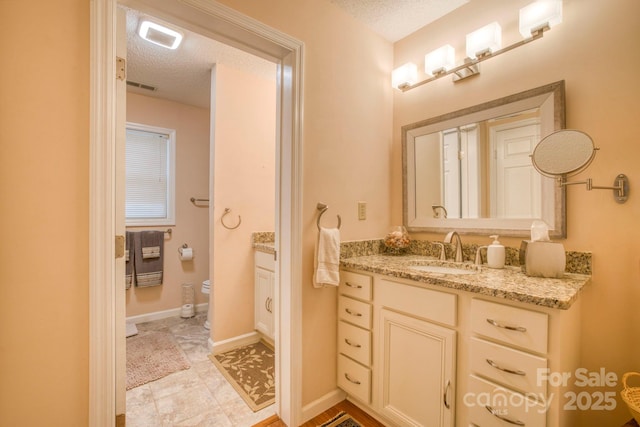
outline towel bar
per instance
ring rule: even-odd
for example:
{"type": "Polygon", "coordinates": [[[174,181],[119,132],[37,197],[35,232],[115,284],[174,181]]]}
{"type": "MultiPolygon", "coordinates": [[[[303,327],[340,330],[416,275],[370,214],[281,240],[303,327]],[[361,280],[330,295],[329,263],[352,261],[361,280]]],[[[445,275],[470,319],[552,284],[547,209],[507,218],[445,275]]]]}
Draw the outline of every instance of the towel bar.
{"type": "MultiPolygon", "coordinates": [[[[319,231],[320,229],[320,223],[322,215],[328,210],[328,206],[327,205],[322,203],[318,203],[317,206],[317,210],[320,211],[319,215],[317,219],[317,227],[319,231]]],[[[341,225],[341,219],[340,215],[337,215],[338,223],[337,228],[340,229],[341,225]]]]}
{"type": "Polygon", "coordinates": [[[191,196],[190,201],[195,205],[200,202],[204,202],[209,203],[209,199],[207,198],[198,198],[192,197],[191,196]]]}

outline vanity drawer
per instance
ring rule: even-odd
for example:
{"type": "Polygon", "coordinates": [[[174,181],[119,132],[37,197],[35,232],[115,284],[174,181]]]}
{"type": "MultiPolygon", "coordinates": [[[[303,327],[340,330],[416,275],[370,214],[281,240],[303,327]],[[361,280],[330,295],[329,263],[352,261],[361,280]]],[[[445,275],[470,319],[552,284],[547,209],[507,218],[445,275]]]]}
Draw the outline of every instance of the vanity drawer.
{"type": "Polygon", "coordinates": [[[545,407],[542,403],[475,376],[470,375],[468,392],[465,396],[464,403],[468,407],[471,424],[483,427],[502,427],[509,426],[546,427],[546,412],[545,407]]]}
{"type": "Polygon", "coordinates": [[[533,393],[537,396],[546,396],[546,381],[538,381],[538,370],[547,368],[547,359],[476,338],[470,338],[470,367],[472,372],[524,393],[533,393]]]}
{"type": "Polygon", "coordinates": [[[372,309],[370,304],[340,295],[338,303],[338,314],[339,318],[348,322],[366,329],[371,329],[371,313],[372,309]]]}
{"type": "Polygon", "coordinates": [[[338,351],[343,354],[365,365],[370,366],[371,364],[371,332],[369,331],[350,324],[343,321],[338,321],[338,351]]]}
{"type": "Polygon", "coordinates": [[[344,295],[368,301],[371,301],[372,297],[372,277],[367,275],[346,271],[340,271],[340,277],[339,292],[344,295]]]}
{"type": "Polygon", "coordinates": [[[473,332],[505,343],[540,353],[546,353],[548,340],[548,315],[506,305],[494,303],[476,299],[472,299],[471,306],[471,324],[473,332]]]}
{"type": "Polygon", "coordinates": [[[371,385],[371,370],[363,366],[343,355],[338,355],[338,376],[337,380],[338,386],[350,395],[365,403],[370,403],[371,385]]]}
{"type": "Polygon", "coordinates": [[[454,294],[427,289],[382,279],[376,282],[376,301],[384,301],[384,305],[396,311],[400,311],[413,316],[450,326],[456,326],[457,320],[457,296],[454,294]]]}

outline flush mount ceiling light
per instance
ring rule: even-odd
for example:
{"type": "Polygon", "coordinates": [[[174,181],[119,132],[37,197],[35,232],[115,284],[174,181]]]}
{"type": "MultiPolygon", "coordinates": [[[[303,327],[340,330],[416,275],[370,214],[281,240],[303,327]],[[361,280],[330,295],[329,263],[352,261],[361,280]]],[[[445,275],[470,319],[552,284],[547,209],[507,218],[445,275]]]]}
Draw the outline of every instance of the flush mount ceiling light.
{"type": "Polygon", "coordinates": [[[138,33],[142,38],[154,44],[170,49],[176,49],[181,43],[183,36],[181,33],[158,24],[147,20],[143,20],[140,25],[138,33]]]}
{"type": "Polygon", "coordinates": [[[466,35],[466,49],[467,57],[462,65],[455,66],[455,50],[450,44],[429,53],[425,57],[425,73],[431,77],[415,83],[401,82],[392,79],[393,87],[404,92],[451,74],[454,82],[479,74],[479,63],[514,49],[535,40],[542,38],[545,31],[562,22],[562,0],[539,0],[521,9],[519,13],[519,29],[524,39],[503,48],[501,47],[502,37],[500,26],[496,21],[466,35]]]}

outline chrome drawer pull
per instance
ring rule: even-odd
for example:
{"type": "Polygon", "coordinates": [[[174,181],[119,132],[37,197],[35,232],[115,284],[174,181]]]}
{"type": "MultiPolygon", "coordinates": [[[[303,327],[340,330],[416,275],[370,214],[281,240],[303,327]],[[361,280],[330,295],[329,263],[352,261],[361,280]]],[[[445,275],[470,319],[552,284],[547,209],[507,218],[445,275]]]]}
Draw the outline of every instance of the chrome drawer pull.
{"type": "Polygon", "coordinates": [[[359,344],[353,344],[353,343],[348,340],[350,339],[345,338],[344,340],[347,345],[348,343],[348,345],[356,348],[360,348],[363,347],[359,344]]]}
{"type": "Polygon", "coordinates": [[[485,408],[494,416],[510,424],[521,426],[525,426],[525,423],[516,419],[512,419],[508,417],[501,415],[489,405],[486,405],[485,408]]]}
{"type": "Polygon", "coordinates": [[[349,314],[353,316],[360,317],[362,317],[362,315],[361,313],[353,312],[348,308],[345,308],[345,311],[349,314]]]}
{"type": "Polygon", "coordinates": [[[344,374],[344,375],[347,380],[357,385],[359,385],[362,383],[359,381],[351,379],[347,373],[344,374]]]}
{"type": "Polygon", "coordinates": [[[528,330],[525,328],[520,326],[516,326],[504,325],[492,319],[487,318],[486,321],[490,324],[497,327],[509,330],[521,332],[525,332],[528,330]]]}
{"type": "Polygon", "coordinates": [[[362,286],[360,285],[354,285],[349,282],[345,282],[345,285],[349,287],[358,289],[362,289],[362,286]]]}
{"type": "Polygon", "coordinates": [[[516,375],[525,376],[526,372],[519,370],[514,370],[506,368],[504,368],[500,366],[490,359],[486,359],[486,362],[492,367],[505,372],[508,373],[516,375]]]}

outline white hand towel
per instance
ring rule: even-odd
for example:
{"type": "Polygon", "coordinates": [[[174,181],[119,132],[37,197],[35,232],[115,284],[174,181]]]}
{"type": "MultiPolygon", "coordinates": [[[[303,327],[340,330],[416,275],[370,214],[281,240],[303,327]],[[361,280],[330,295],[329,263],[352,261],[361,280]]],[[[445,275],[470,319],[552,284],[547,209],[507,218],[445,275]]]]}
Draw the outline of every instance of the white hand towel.
{"type": "Polygon", "coordinates": [[[314,287],[319,288],[327,285],[338,286],[339,282],[340,239],[339,228],[325,228],[321,227],[318,236],[315,249],[314,266],[314,274],[313,283],[314,287]]]}

